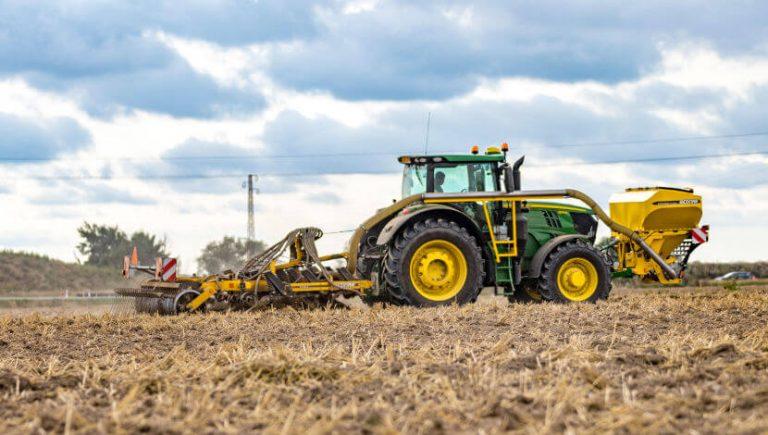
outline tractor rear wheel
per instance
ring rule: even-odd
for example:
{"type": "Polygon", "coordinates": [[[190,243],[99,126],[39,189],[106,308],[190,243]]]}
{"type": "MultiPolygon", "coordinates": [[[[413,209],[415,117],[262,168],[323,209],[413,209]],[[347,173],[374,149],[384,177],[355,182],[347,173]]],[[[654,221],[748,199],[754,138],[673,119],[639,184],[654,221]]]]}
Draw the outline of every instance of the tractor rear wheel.
{"type": "Polygon", "coordinates": [[[443,219],[428,219],[409,226],[390,244],[384,267],[384,276],[389,300],[400,305],[425,306],[437,306],[455,303],[462,304],[475,301],[482,288],[484,273],[484,264],[481,251],[474,238],[465,229],[455,222],[443,219]]]}
{"type": "Polygon", "coordinates": [[[612,288],[610,267],[604,254],[592,245],[583,240],[575,240],[561,245],[554,249],[546,258],[538,283],[538,290],[544,299],[559,302],[595,302],[602,299],[607,299],[612,288]]]}

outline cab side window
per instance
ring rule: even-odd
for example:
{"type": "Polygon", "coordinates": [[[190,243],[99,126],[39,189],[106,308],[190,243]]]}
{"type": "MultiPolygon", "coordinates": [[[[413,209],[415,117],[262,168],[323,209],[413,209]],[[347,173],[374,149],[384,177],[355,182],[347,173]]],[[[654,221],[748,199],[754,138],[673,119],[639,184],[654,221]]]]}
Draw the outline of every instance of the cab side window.
{"type": "Polygon", "coordinates": [[[493,164],[487,163],[451,164],[436,165],[433,170],[433,191],[439,193],[485,192],[498,190],[493,164]]]}
{"type": "Polygon", "coordinates": [[[469,188],[466,165],[457,165],[455,166],[438,166],[434,168],[434,191],[437,192],[455,193],[462,192],[467,192],[469,188]]]}

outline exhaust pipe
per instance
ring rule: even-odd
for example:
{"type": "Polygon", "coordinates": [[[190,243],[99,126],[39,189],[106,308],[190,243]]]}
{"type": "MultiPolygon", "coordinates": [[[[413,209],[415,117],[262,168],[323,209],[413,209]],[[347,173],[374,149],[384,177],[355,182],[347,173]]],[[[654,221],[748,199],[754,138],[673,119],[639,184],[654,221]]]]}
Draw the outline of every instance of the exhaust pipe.
{"type": "Polygon", "coordinates": [[[521,177],[520,168],[524,162],[526,156],[522,156],[513,164],[512,169],[512,173],[514,184],[516,190],[521,190],[522,186],[521,185],[521,177]]]}
{"type": "Polygon", "coordinates": [[[506,164],[504,172],[504,179],[505,185],[507,192],[512,192],[521,190],[521,177],[520,168],[524,162],[526,156],[521,156],[513,165],[506,164]]]}

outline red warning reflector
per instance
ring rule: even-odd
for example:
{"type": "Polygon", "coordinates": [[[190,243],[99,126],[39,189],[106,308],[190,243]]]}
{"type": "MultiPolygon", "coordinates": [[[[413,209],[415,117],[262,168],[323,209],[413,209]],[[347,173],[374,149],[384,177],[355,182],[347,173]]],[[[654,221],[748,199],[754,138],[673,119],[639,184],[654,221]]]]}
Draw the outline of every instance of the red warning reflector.
{"type": "Polygon", "coordinates": [[[707,231],[702,228],[694,228],[691,232],[691,236],[693,243],[697,244],[701,244],[707,242],[708,240],[708,235],[707,231]]]}
{"type": "Polygon", "coordinates": [[[161,277],[163,282],[174,282],[176,279],[177,259],[173,258],[167,258],[163,260],[161,277]]]}

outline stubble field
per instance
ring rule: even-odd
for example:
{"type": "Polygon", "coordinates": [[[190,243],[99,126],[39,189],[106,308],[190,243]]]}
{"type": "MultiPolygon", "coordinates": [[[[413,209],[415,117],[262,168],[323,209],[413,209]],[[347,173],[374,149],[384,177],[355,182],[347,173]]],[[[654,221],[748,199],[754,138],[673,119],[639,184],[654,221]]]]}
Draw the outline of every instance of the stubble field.
{"type": "Polygon", "coordinates": [[[471,306],[434,309],[389,308],[301,311],[286,309],[259,312],[161,317],[128,314],[70,315],[1,315],[0,325],[0,433],[63,432],[237,433],[259,431],[271,433],[352,433],[605,432],[766,433],[768,425],[768,290],[754,287],[732,291],[717,289],[615,292],[610,301],[593,305],[507,305],[504,300],[490,299],[471,306]]]}

